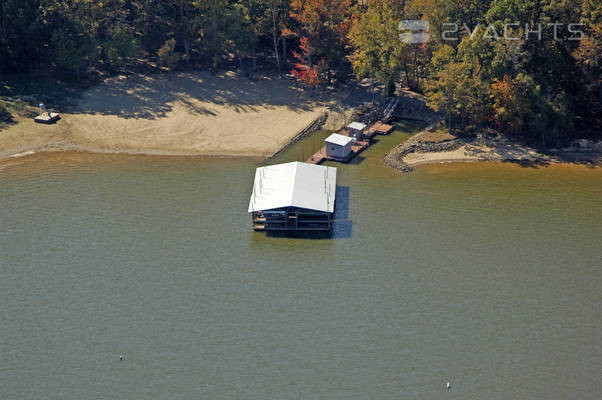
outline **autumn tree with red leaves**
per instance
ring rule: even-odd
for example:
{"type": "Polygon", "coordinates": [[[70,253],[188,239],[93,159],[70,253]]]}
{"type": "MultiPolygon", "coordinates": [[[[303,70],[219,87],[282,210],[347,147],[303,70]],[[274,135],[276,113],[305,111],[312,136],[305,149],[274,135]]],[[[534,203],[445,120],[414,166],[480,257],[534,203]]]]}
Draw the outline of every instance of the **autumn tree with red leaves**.
{"type": "Polygon", "coordinates": [[[351,0],[291,0],[291,16],[298,24],[294,32],[300,39],[300,48],[301,52],[294,55],[297,60],[297,64],[291,73],[305,82],[311,82],[315,87],[322,81],[332,82],[334,77],[343,78],[349,67],[347,59],[346,37],[350,26],[351,0]]]}
{"type": "Polygon", "coordinates": [[[307,38],[303,37],[300,41],[300,52],[293,51],[293,56],[297,61],[294,68],[291,72],[294,77],[308,86],[313,89],[319,86],[324,80],[324,72],[327,68],[324,58],[319,59],[317,62],[312,64],[310,58],[310,50],[307,38]]]}

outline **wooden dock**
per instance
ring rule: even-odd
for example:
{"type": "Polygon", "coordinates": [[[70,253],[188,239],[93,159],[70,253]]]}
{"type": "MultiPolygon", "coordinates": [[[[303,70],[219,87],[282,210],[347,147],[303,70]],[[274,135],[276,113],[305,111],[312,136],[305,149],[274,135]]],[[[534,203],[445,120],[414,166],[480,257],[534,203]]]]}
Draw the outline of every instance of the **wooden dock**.
{"type": "Polygon", "coordinates": [[[383,123],[382,121],[377,121],[379,122],[374,123],[367,131],[371,136],[377,134],[382,135],[386,135],[393,131],[394,127],[393,125],[383,123]]]}

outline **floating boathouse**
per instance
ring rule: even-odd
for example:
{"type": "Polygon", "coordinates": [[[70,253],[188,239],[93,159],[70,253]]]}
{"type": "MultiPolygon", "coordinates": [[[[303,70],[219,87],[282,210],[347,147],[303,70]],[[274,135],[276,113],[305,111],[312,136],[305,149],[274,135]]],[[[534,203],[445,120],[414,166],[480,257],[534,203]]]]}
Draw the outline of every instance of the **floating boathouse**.
{"type": "Polygon", "coordinates": [[[332,227],[336,190],[336,168],[299,162],[292,162],[257,168],[248,210],[252,217],[252,225],[254,230],[259,231],[328,231],[332,227]]]}
{"type": "Polygon", "coordinates": [[[353,139],[347,136],[342,135],[334,133],[324,140],[326,144],[326,155],[330,157],[342,159],[346,159],[351,155],[352,149],[353,139]]]}
{"type": "Polygon", "coordinates": [[[363,140],[365,135],[365,130],[367,126],[365,123],[359,122],[353,122],[346,127],[348,134],[348,136],[357,140],[363,140]]]}

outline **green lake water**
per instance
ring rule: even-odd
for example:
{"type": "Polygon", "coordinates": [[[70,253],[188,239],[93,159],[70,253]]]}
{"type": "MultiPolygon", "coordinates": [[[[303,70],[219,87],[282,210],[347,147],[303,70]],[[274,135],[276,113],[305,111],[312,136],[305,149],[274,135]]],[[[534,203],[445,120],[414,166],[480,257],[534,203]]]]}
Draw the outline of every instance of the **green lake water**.
{"type": "MultiPolygon", "coordinates": [[[[527,168],[511,164],[463,164],[424,166],[409,174],[398,173],[380,162],[385,152],[408,135],[397,131],[365,151],[352,163],[338,166],[337,223],[331,238],[271,237],[251,231],[247,209],[254,171],[262,160],[245,158],[158,157],[75,154],[42,154],[0,162],[0,399],[134,399],[599,399],[602,364],[602,168],[567,166],[527,168]]],[[[293,145],[271,163],[294,160],[300,150],[293,145]]],[[[413,133],[420,127],[407,123],[399,127],[413,133]]],[[[308,147],[311,152],[311,136],[301,144],[308,147]]]]}

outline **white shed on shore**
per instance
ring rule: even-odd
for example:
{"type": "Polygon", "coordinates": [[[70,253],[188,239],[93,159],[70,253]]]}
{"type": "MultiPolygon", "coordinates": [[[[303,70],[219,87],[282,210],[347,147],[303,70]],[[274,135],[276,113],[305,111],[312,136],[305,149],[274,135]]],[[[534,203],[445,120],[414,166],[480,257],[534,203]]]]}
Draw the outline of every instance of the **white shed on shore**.
{"type": "Polygon", "coordinates": [[[349,133],[349,136],[355,139],[360,140],[364,138],[364,132],[367,126],[365,123],[359,122],[353,122],[346,127],[346,128],[349,133]]]}
{"type": "Polygon", "coordinates": [[[252,214],[253,229],[258,231],[281,230],[330,230],[334,211],[336,191],[336,168],[299,162],[291,162],[257,168],[252,193],[249,204],[248,212],[252,214]]]}
{"type": "Polygon", "coordinates": [[[325,139],[326,147],[326,155],[330,157],[334,157],[342,159],[346,159],[352,151],[352,146],[353,138],[339,134],[333,133],[329,137],[325,139]]]}

